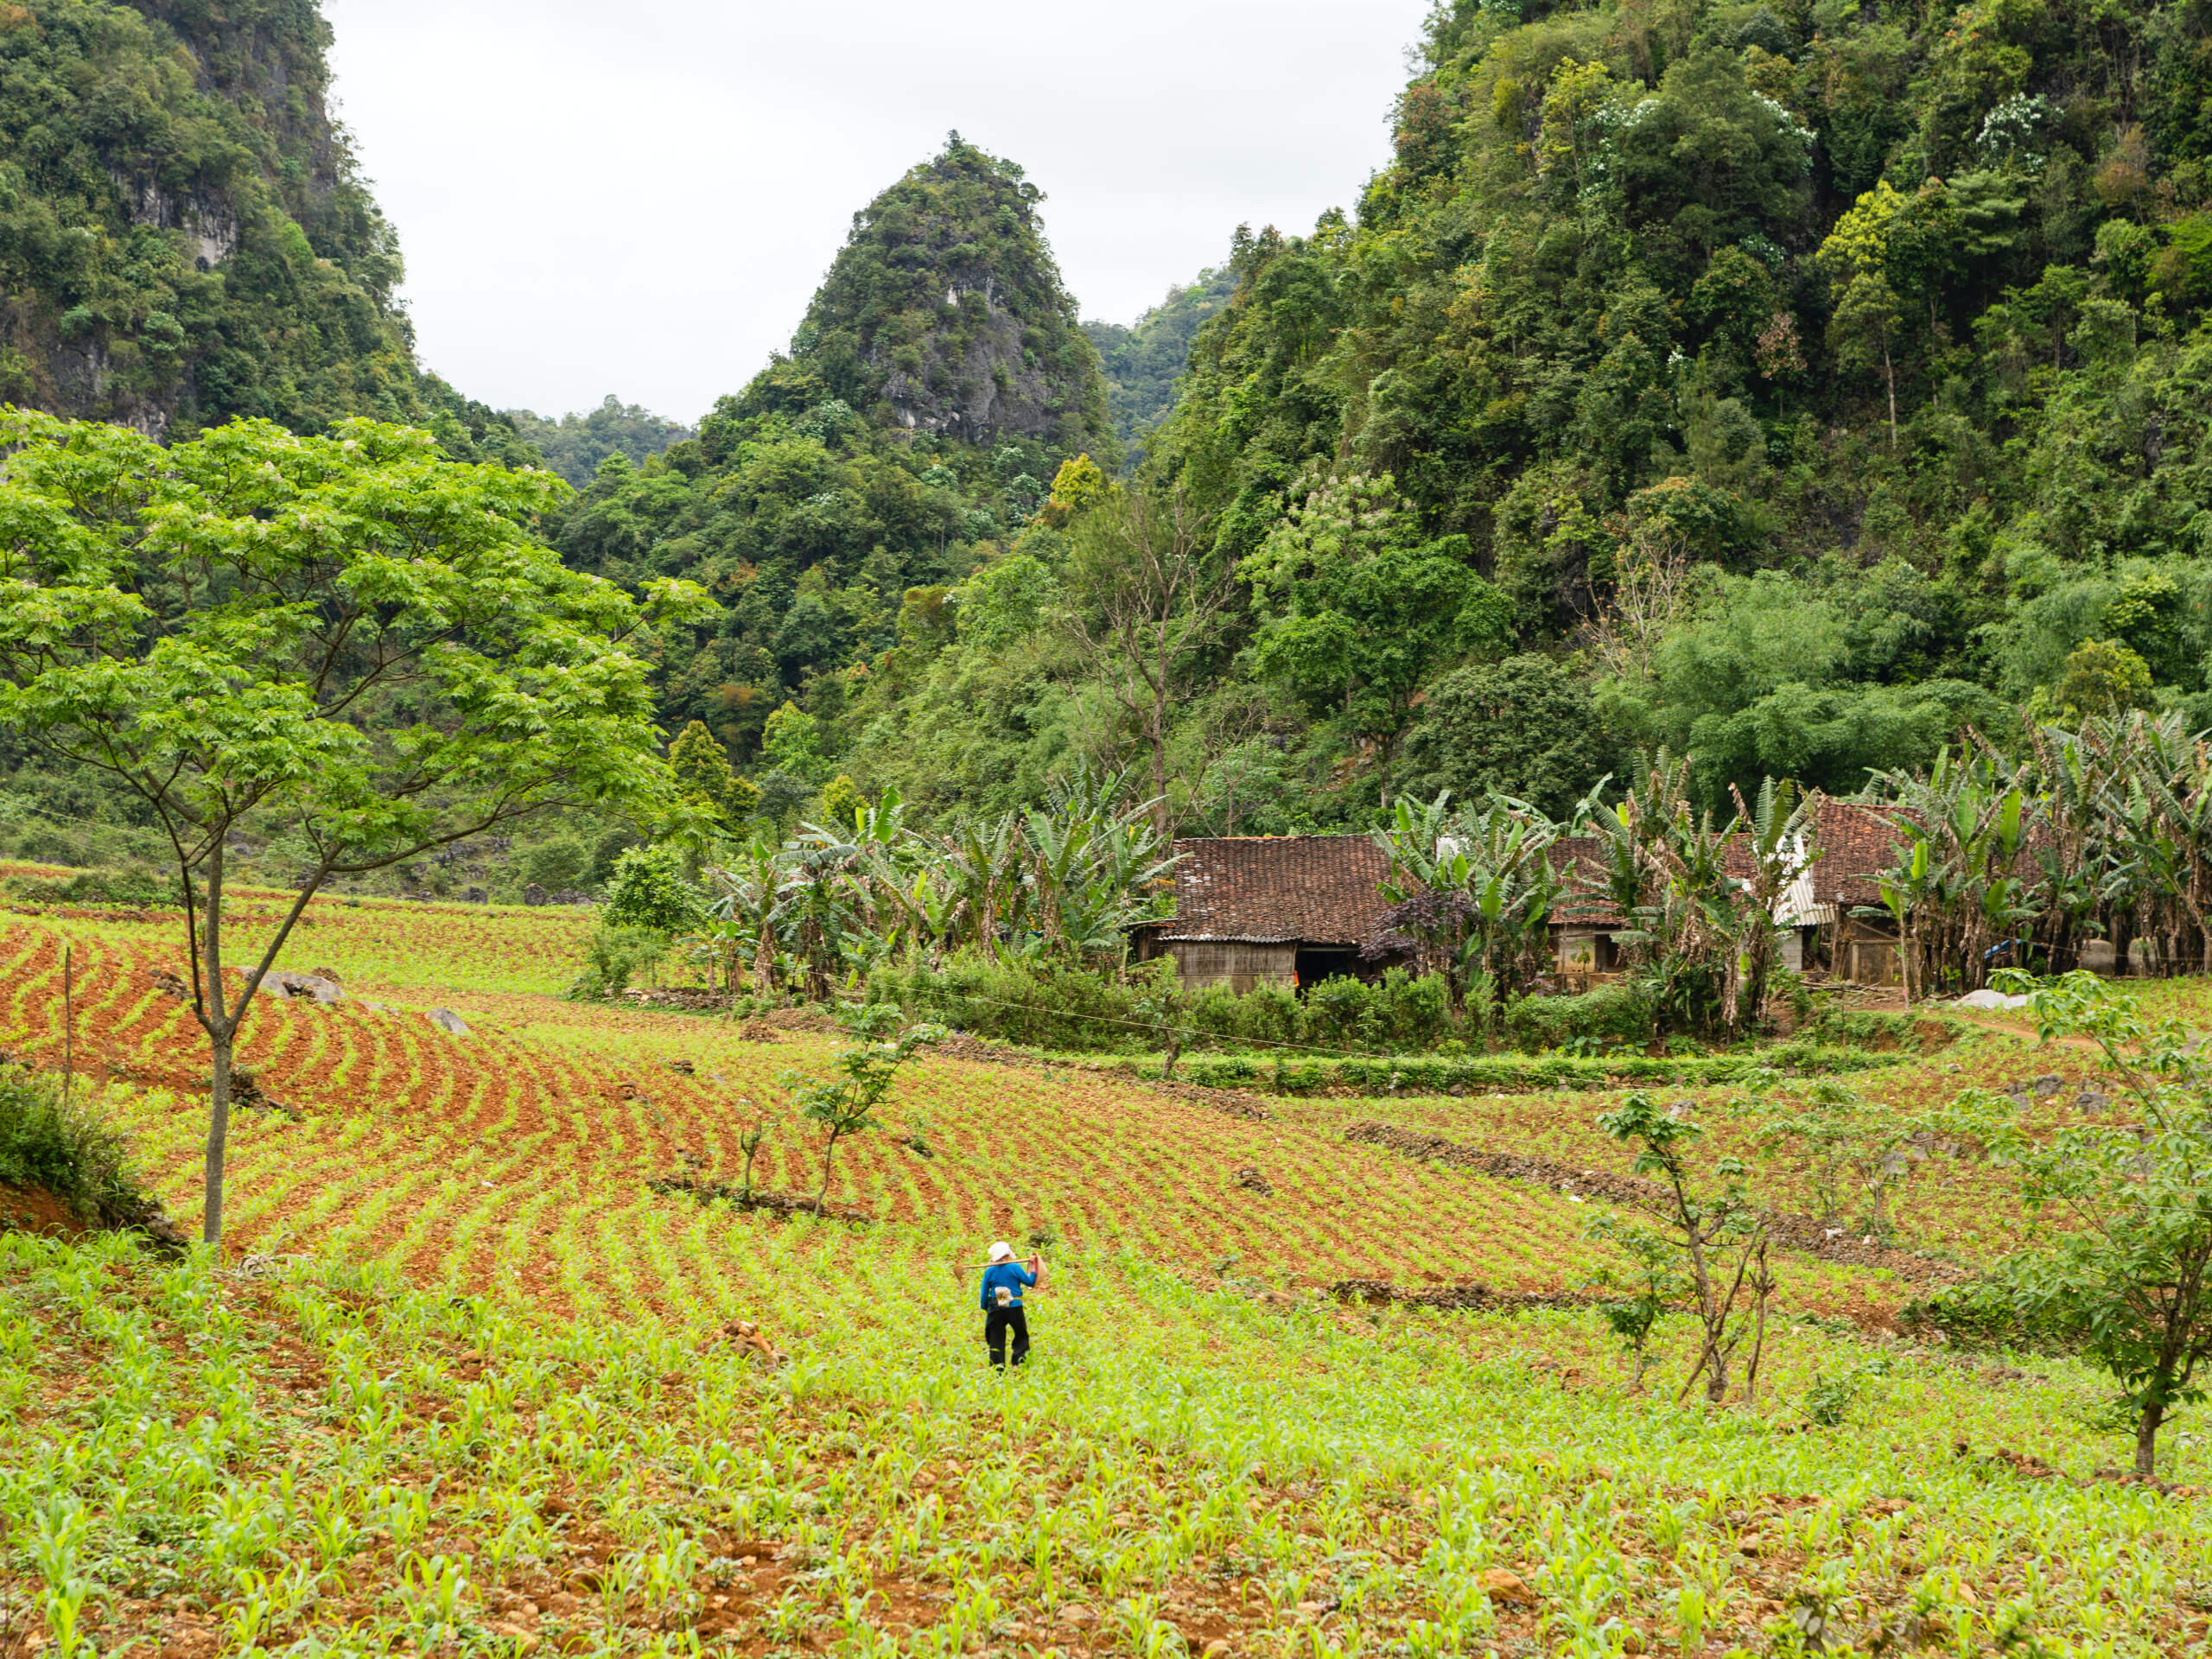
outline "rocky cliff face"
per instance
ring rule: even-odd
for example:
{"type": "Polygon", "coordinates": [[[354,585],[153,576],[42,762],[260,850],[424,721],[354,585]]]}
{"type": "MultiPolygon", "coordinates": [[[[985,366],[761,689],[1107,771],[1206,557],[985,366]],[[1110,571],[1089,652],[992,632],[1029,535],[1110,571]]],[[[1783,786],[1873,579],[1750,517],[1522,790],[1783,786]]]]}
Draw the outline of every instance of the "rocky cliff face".
{"type": "Polygon", "coordinates": [[[453,397],[420,376],[404,319],[392,299],[402,270],[395,238],[354,171],[344,136],[327,115],[327,28],[313,0],[149,0],[126,7],[91,0],[26,0],[0,10],[0,399],[165,432],[247,414],[311,430],[349,412],[423,420],[453,397]]]}
{"type": "Polygon", "coordinates": [[[954,136],[938,159],[913,169],[861,212],[794,341],[794,360],[854,407],[871,410],[879,422],[980,444],[1016,436],[1063,445],[1103,447],[1111,442],[1096,353],[1078,327],[1036,214],[1041,194],[1013,163],[996,160],[954,136]]]}

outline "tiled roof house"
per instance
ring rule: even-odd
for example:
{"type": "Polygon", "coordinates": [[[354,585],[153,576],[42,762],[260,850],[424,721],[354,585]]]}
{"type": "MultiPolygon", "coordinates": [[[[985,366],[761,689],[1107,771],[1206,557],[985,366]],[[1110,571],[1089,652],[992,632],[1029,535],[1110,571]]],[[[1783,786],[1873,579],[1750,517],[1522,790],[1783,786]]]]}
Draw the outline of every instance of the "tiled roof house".
{"type": "Polygon", "coordinates": [[[1153,925],[1150,954],[1173,954],[1186,988],[1224,982],[1241,994],[1265,982],[1291,986],[1353,970],[1358,946],[1370,936],[1387,904],[1377,890],[1389,871],[1389,861],[1368,836],[1340,836],[1183,839],[1174,842],[1176,912],[1172,921],[1153,925]]]}
{"type": "MultiPolygon", "coordinates": [[[[1141,929],[1136,943],[1139,958],[1173,955],[1185,988],[1224,984],[1241,994],[1264,983],[1295,987],[1331,975],[1361,971],[1358,948],[1376,933],[1388,904],[1377,889],[1389,870],[1387,857],[1366,836],[1185,838],[1175,842],[1175,915],[1141,929]]],[[[1794,948],[1817,925],[1834,925],[1840,944],[1866,935],[1859,943],[1890,950],[1890,975],[1894,975],[1894,947],[1851,911],[1878,902],[1878,873],[1894,860],[1901,836],[1885,812],[1829,801],[1821,806],[1813,836],[1818,855],[1777,910],[1794,948]]],[[[1615,965],[1612,936],[1628,925],[1608,894],[1603,849],[1593,837],[1563,837],[1549,854],[1568,891],[1554,912],[1553,931],[1561,968],[1603,971],[1615,965]]],[[[1859,956],[1839,956],[1837,966],[1849,976],[1860,965],[1859,956]]],[[[1866,958],[1865,971],[1879,977],[1876,958],[1866,958]]]]}

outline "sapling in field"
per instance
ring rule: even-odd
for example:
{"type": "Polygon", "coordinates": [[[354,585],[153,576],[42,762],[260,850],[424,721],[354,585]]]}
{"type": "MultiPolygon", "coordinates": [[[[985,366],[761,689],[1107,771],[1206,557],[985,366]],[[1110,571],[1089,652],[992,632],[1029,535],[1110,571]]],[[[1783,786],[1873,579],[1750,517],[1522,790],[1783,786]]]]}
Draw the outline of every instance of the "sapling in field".
{"type": "Polygon", "coordinates": [[[1834,1078],[1815,1079],[1802,1096],[1764,1103],[1766,1114],[1755,1137],[1762,1152],[1789,1151],[1798,1154],[1815,1217],[1821,1222],[1851,1225],[1854,1230],[1887,1240],[1891,1231],[1890,1194],[1904,1185],[1925,1155],[1912,1140],[1922,1126],[1875,1108],[1834,1078]],[[1861,1195],[1864,1206],[1855,1217],[1846,1215],[1852,1193],[1861,1195]]]}
{"type": "Polygon", "coordinates": [[[821,1213],[831,1174],[835,1151],[839,1141],[876,1126],[878,1109],[888,1096],[899,1070],[922,1048],[942,1040],[947,1033],[943,1025],[919,1024],[900,1030],[901,1011],[892,1004],[861,1004],[840,1014],[839,1023],[852,1041],[837,1057],[838,1080],[825,1082],[809,1081],[803,1074],[786,1071],[779,1079],[791,1090],[801,1115],[825,1130],[822,1179],[815,1202],[816,1212],[821,1213]]]}
{"type": "MultiPolygon", "coordinates": [[[[739,1135],[738,1143],[745,1157],[741,1191],[743,1200],[749,1201],[753,1194],[753,1178],[757,1154],[782,1115],[780,1109],[772,1104],[760,1109],[739,1135]]],[[[753,1103],[747,1100],[741,1103],[751,1109],[753,1103]]]]}
{"type": "Polygon", "coordinates": [[[1729,1361],[1746,1334],[1745,1321],[1736,1318],[1737,1306],[1755,1268],[1764,1284],[1764,1223],[1743,1189],[1744,1166],[1732,1157],[1720,1160],[1713,1172],[1725,1183],[1718,1197],[1704,1198],[1694,1193],[1683,1160],[1684,1148],[1704,1132],[1694,1121],[1669,1116],[1641,1090],[1630,1096],[1619,1110],[1599,1116],[1597,1124],[1617,1141],[1642,1146],[1633,1166],[1638,1176],[1662,1178],[1667,1198],[1660,1219],[1668,1241],[1687,1263],[1687,1278],[1700,1325],[1700,1351],[1678,1395],[1678,1403],[1702,1375],[1708,1402],[1719,1405],[1727,1394],[1729,1361]]]}
{"type": "Polygon", "coordinates": [[[2036,1332],[2073,1342],[2119,1385],[2114,1407],[2133,1431],[2135,1473],[2153,1476],[2158,1433],[2177,1407],[2203,1399],[2198,1370],[2212,1354],[2212,1078],[2179,1021],[2145,1020],[2133,1000],[2091,973],[2075,972],[2044,986],[2018,970],[2000,970],[1992,982],[2005,994],[2025,994],[2040,1037],[2083,1035],[2095,1043],[2137,1121],[2066,1126],[2040,1142],[2013,1120],[1993,1134],[1991,1153],[2018,1166],[2022,1196],[2032,1213],[2056,1212],[2063,1225],[2044,1241],[2003,1258],[1983,1284],[1939,1300],[1966,1311],[2004,1310],[2036,1332]]]}
{"type": "Polygon", "coordinates": [[[1675,1264],[1679,1252],[1674,1243],[1642,1225],[1602,1214],[1590,1223],[1588,1236],[1612,1243],[1632,1264],[1624,1276],[1610,1268],[1600,1268],[1593,1277],[1600,1287],[1625,1293],[1598,1304],[1599,1312],[1634,1361],[1632,1389],[1640,1391],[1649,1360],[1647,1344],[1659,1319],[1689,1290],[1689,1282],[1675,1264]]]}

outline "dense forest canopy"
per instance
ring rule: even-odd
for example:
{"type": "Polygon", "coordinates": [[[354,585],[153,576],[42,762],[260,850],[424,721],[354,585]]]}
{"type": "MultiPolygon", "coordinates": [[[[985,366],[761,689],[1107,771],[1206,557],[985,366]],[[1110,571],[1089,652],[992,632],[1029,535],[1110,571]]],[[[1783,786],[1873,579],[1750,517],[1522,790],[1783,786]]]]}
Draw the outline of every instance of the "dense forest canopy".
{"type": "Polygon", "coordinates": [[[1764,770],[1850,791],[1872,766],[1921,763],[1964,724],[2009,725],[2008,707],[2181,702],[2203,721],[2212,524],[2207,506],[2212,283],[2212,9],[2194,2],[2096,9],[2002,0],[1957,8],[1814,3],[1439,9],[1397,113],[1397,162],[1370,183],[1356,221],[1329,216],[1309,236],[1243,238],[1230,310],[1200,333],[1184,393],[1152,454],[1213,528],[1223,561],[1246,561],[1321,476],[1388,477],[1422,533],[1465,535],[1473,565],[1510,601],[1520,661],[1452,670],[1430,687],[1428,729],[1407,753],[1430,779],[1541,791],[1594,779],[1604,745],[1565,758],[1554,740],[1568,706],[1601,718],[1611,746],[1692,748],[1707,796],[1764,770]],[[1548,689],[1523,720],[1499,690],[1507,675],[1548,689]]]}

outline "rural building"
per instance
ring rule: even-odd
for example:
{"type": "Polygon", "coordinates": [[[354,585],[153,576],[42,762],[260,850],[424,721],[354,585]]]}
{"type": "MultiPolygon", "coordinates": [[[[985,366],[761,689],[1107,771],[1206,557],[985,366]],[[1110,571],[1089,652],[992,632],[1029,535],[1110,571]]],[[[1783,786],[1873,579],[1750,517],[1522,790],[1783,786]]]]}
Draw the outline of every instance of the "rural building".
{"type": "Polygon", "coordinates": [[[1554,906],[1550,931],[1554,961],[1560,973],[1585,977],[1612,972],[1620,966],[1620,953],[1613,936],[1629,926],[1608,894],[1606,868],[1602,848],[1596,837],[1561,837],[1547,850],[1554,871],[1567,889],[1567,896],[1554,906]]]}
{"type": "Polygon", "coordinates": [[[1904,837],[1883,811],[1830,801],[1821,806],[1816,828],[1817,858],[1809,873],[1813,888],[1812,920],[1831,929],[1831,969],[1837,978],[1858,983],[1887,985],[1899,982],[1898,938],[1895,923],[1886,916],[1873,918],[1854,912],[1881,905],[1880,873],[1897,861],[1904,837]]]}
{"type": "Polygon", "coordinates": [[[1376,889],[1389,872],[1386,855],[1365,836],[1183,838],[1174,842],[1176,910],[1173,920],[1148,925],[1135,943],[1139,959],[1172,955],[1185,990],[1224,984],[1240,995],[1265,984],[1294,988],[1329,976],[1360,972],[1359,950],[1388,905],[1376,889]]]}
{"type": "MultiPolygon", "coordinates": [[[[1185,838],[1175,842],[1175,916],[1137,929],[1133,945],[1139,961],[1172,955],[1185,989],[1224,985],[1240,995],[1264,984],[1294,988],[1337,974],[1374,975],[1387,963],[1360,957],[1389,906],[1377,889],[1389,874],[1388,859],[1368,836],[1185,838]]],[[[1878,874],[1897,857],[1899,834],[1883,810],[1827,801],[1818,810],[1813,836],[1815,855],[1777,906],[1781,961],[1796,970],[1815,965],[1823,936],[1835,976],[1866,983],[1894,983],[1897,975],[1897,938],[1891,923],[1853,913],[1879,903],[1878,874]]],[[[1609,898],[1603,846],[1595,837],[1562,837],[1549,851],[1568,892],[1554,911],[1551,932],[1559,971],[1577,978],[1616,971],[1622,959],[1615,937],[1631,925],[1609,898]]]]}
{"type": "MultiPolygon", "coordinates": [[[[1898,856],[1900,836],[1885,810],[1827,800],[1817,808],[1811,838],[1813,855],[1775,907],[1781,965],[1797,972],[1816,964],[1824,929],[1836,977],[1865,983],[1895,983],[1897,977],[1897,938],[1893,923],[1853,913],[1880,903],[1878,874],[1898,856]]],[[[1609,898],[1602,845],[1595,837],[1564,837],[1553,844],[1552,855],[1569,892],[1554,912],[1553,938],[1560,971],[1586,976],[1613,971],[1621,959],[1615,936],[1631,925],[1609,898]]],[[[1750,856],[1730,848],[1726,863],[1733,874],[1749,874],[1750,856]]]]}

